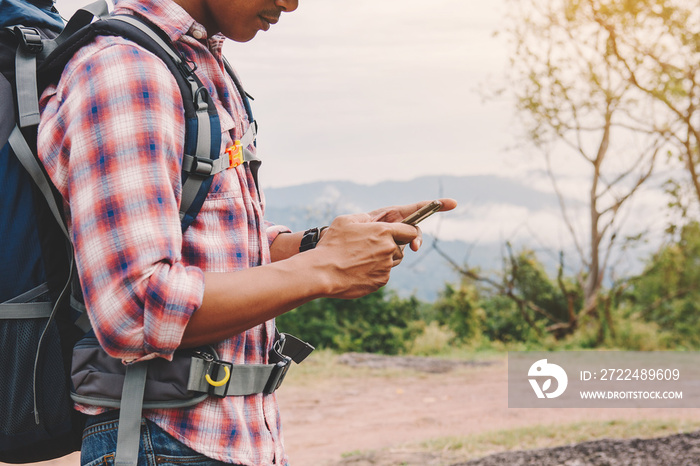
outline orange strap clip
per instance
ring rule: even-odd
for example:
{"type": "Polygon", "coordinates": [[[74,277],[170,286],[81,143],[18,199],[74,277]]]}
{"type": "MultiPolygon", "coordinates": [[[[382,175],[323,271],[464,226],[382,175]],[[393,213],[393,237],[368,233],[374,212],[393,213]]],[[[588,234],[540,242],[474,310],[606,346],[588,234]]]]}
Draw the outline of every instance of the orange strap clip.
{"type": "Polygon", "coordinates": [[[226,149],[225,152],[228,156],[229,160],[229,168],[233,168],[237,167],[243,163],[243,154],[242,145],[240,140],[235,140],[233,145],[226,149]]]}

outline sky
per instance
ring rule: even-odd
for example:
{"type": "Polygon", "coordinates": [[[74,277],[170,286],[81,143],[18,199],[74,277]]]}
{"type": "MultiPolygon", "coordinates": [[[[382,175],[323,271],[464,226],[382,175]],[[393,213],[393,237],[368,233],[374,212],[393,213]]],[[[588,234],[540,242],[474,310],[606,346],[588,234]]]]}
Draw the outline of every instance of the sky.
{"type": "MultiPolygon", "coordinates": [[[[282,187],[317,181],[347,180],[367,184],[390,180],[407,180],[426,175],[497,175],[515,178],[540,190],[552,192],[551,182],[543,173],[543,157],[522,143],[522,131],[512,103],[507,97],[485,98],[504,86],[509,54],[503,38],[494,34],[504,22],[504,0],[352,0],[301,0],[298,10],[282,15],[280,22],[245,44],[228,41],[223,51],[238,73],[247,91],[255,98],[252,109],[259,123],[258,152],[264,162],[259,177],[263,188],[282,187]]],[[[571,240],[557,209],[534,212],[509,205],[481,205],[476,200],[460,199],[460,213],[445,215],[446,222],[430,219],[422,225],[425,232],[439,233],[442,238],[475,242],[497,238],[502,241],[520,238],[557,248],[570,246],[571,240]]],[[[584,201],[588,187],[581,167],[565,165],[572,176],[560,187],[566,194],[584,201]]],[[[66,17],[87,0],[56,0],[60,12],[66,17]]],[[[584,232],[586,215],[584,203],[576,214],[584,232]]],[[[657,206],[662,200],[653,193],[645,200],[657,206]]]]}
{"type": "MultiPolygon", "coordinates": [[[[224,53],[239,73],[248,92],[255,98],[253,110],[260,127],[257,146],[264,163],[260,176],[263,187],[280,187],[322,180],[350,180],[365,183],[410,179],[426,174],[470,175],[514,170],[516,164],[505,150],[512,134],[512,107],[505,102],[484,102],[480,90],[500,80],[507,58],[502,42],[492,35],[499,25],[502,1],[452,0],[354,0],[348,3],[337,0],[301,0],[297,11],[283,14],[280,22],[245,44],[228,41],[224,53]]],[[[57,6],[65,17],[86,0],[57,0],[57,6]]]]}
{"type": "Polygon", "coordinates": [[[276,26],[245,44],[228,43],[226,54],[242,76],[244,85],[255,98],[256,117],[260,122],[259,146],[265,163],[262,182],[269,186],[282,186],[320,180],[346,179],[367,183],[415,178],[424,174],[452,174],[463,175],[498,172],[507,163],[504,154],[512,111],[502,102],[484,103],[479,88],[500,77],[507,59],[503,45],[492,35],[498,24],[500,1],[450,0],[419,1],[415,0],[355,0],[348,2],[333,0],[301,0],[298,10],[284,15],[276,26]]]}

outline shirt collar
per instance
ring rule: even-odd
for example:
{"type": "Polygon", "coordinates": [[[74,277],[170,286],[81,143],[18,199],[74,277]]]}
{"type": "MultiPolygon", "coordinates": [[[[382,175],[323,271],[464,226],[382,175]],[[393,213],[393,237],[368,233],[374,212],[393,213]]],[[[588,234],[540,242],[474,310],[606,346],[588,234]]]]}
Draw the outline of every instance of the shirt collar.
{"type": "MultiPolygon", "coordinates": [[[[114,12],[118,14],[128,12],[135,13],[144,17],[164,31],[171,41],[176,42],[184,35],[188,35],[198,40],[207,40],[207,33],[204,27],[193,19],[188,12],[172,0],[116,0],[114,12]]],[[[216,34],[209,41],[218,44],[224,40],[223,36],[216,34]]]]}

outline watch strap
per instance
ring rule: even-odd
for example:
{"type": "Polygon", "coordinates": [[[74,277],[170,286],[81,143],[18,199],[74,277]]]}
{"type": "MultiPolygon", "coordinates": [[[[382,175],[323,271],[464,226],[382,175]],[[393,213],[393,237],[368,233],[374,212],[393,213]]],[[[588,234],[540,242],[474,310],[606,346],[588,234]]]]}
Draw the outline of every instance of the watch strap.
{"type": "Polygon", "coordinates": [[[315,227],[305,231],[300,244],[299,251],[302,252],[315,248],[320,238],[321,229],[315,227]]]}

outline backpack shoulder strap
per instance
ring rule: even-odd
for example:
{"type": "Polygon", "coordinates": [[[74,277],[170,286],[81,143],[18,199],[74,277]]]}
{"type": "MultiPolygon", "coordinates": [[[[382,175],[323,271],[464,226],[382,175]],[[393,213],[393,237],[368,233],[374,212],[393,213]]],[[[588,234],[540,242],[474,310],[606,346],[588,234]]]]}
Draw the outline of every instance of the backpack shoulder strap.
{"type": "Polygon", "coordinates": [[[18,25],[5,28],[12,31],[18,43],[15,60],[15,74],[23,79],[16,79],[16,96],[18,108],[18,122],[20,128],[39,124],[39,116],[38,97],[40,90],[37,80],[37,63],[45,58],[59,45],[81,28],[89,24],[95,17],[105,17],[108,13],[107,3],[103,0],[99,0],[78,10],[70,19],[61,33],[57,36],[53,34],[47,36],[47,31],[31,26],[18,25]]]}
{"type": "Polygon", "coordinates": [[[258,126],[257,122],[254,118],[250,101],[254,99],[245,91],[237,74],[224,56],[223,61],[225,69],[234,83],[243,102],[248,118],[249,124],[249,128],[245,135],[241,138],[240,144],[243,152],[243,161],[248,162],[254,179],[259,198],[261,197],[259,188],[258,173],[262,161],[247,148],[251,144],[256,145],[256,137],[258,126]],[[252,135],[252,141],[249,139],[252,135]]]}
{"type": "MultiPolygon", "coordinates": [[[[119,15],[97,21],[75,33],[58,45],[55,51],[45,61],[40,74],[56,82],[64,66],[77,50],[93,40],[98,35],[120,36],[141,46],[161,59],[174,76],[182,96],[186,124],[182,179],[183,187],[180,211],[180,219],[183,232],[189,227],[196,217],[209,191],[214,175],[235,165],[236,161],[229,157],[220,157],[221,129],[217,111],[207,89],[194,73],[194,65],[190,64],[174,47],[166,36],[154,25],[139,17],[128,15],[119,15]]],[[[258,159],[248,151],[243,153],[243,163],[258,159]]],[[[249,139],[255,140],[255,126],[251,125],[253,129],[249,139]]],[[[247,112],[250,105],[246,102],[247,112]]]]}
{"type": "Polygon", "coordinates": [[[39,93],[41,88],[38,83],[38,63],[46,57],[73,32],[90,23],[94,17],[107,15],[108,9],[105,0],[99,0],[79,10],[71,19],[62,33],[57,36],[37,27],[18,25],[5,28],[5,30],[11,32],[16,42],[16,48],[14,60],[14,99],[17,104],[15,120],[16,124],[8,136],[8,141],[17,158],[31,177],[48,203],[49,208],[63,232],[68,237],[67,229],[60,211],[60,205],[50,180],[43,170],[36,155],[35,139],[34,135],[39,121],[39,93]]]}

